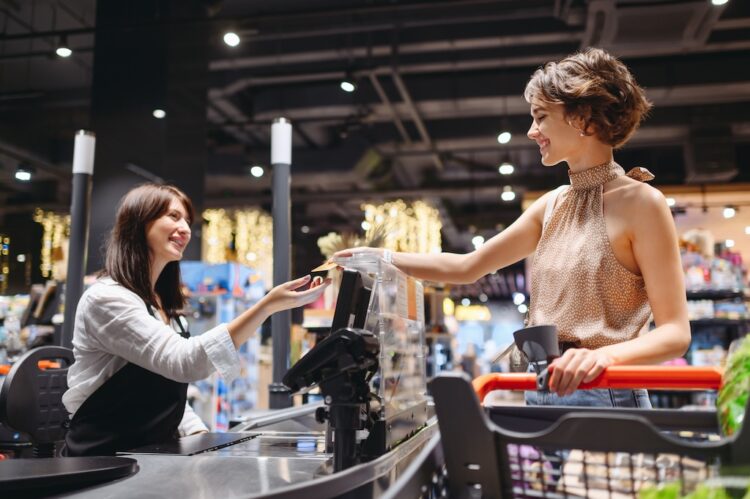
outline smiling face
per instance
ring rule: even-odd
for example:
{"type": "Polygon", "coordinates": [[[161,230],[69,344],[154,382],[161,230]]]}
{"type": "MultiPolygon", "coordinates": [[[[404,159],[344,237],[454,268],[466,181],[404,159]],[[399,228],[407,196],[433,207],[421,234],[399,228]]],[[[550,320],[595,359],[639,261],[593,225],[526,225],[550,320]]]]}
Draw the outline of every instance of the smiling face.
{"type": "Polygon", "coordinates": [[[534,98],[531,103],[531,115],[533,119],[532,124],[527,134],[529,138],[537,143],[540,149],[542,164],[546,166],[552,166],[564,161],[570,162],[580,149],[586,137],[582,136],[580,128],[575,128],[575,122],[565,116],[563,104],[545,102],[534,98]]]}
{"type": "Polygon", "coordinates": [[[150,222],[146,227],[146,238],[150,256],[153,264],[163,264],[180,260],[191,236],[190,225],[187,212],[182,202],[176,198],[173,198],[167,210],[164,214],[150,222]]]}

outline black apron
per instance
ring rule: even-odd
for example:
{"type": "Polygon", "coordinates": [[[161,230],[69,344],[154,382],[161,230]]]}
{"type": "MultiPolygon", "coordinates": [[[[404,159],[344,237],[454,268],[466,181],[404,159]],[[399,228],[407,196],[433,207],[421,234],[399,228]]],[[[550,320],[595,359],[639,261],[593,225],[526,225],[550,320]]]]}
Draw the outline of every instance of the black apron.
{"type": "MultiPolygon", "coordinates": [[[[84,401],[71,420],[65,439],[64,454],[68,456],[112,455],[117,452],[169,440],[177,436],[178,426],[182,419],[186,405],[188,384],[176,382],[129,362],[117,372],[84,401]]],[[[183,339],[190,336],[181,321],[181,316],[175,319],[183,339]]],[[[147,306],[149,313],[156,317],[151,308],[147,306]]]]}

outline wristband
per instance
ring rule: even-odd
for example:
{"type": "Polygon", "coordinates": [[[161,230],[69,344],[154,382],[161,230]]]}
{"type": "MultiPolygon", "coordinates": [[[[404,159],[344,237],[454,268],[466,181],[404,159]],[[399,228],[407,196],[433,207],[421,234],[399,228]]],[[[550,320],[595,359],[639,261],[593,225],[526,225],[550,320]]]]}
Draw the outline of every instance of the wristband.
{"type": "Polygon", "coordinates": [[[388,249],[384,249],[382,256],[382,258],[386,263],[391,264],[393,263],[393,253],[392,251],[388,249]]]}

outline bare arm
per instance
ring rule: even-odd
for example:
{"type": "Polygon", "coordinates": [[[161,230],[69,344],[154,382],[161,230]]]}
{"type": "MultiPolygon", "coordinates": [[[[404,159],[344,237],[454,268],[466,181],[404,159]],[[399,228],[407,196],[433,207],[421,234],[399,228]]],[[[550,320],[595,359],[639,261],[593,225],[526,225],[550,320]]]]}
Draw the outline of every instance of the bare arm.
{"type": "Polygon", "coordinates": [[[636,209],[633,219],[638,221],[633,226],[632,246],[634,254],[644,279],[656,327],[651,331],[630,341],[603,348],[616,364],[643,364],[658,363],[683,355],[689,346],[691,339],[687,310],[686,295],[676,230],[670,211],[662,194],[654,189],[648,189],[648,194],[636,209]]]}
{"type": "Polygon", "coordinates": [[[237,349],[251,336],[270,315],[279,311],[299,307],[314,301],[319,297],[330,283],[330,280],[313,282],[309,290],[301,291],[295,291],[308,283],[310,279],[309,275],[280,285],[274,288],[260,300],[229,323],[227,328],[234,344],[237,349]]]}
{"type": "MultiPolygon", "coordinates": [[[[496,235],[475,251],[465,254],[443,253],[438,254],[408,253],[393,253],[393,263],[404,272],[419,279],[455,284],[472,283],[489,273],[517,262],[533,253],[541,236],[543,217],[546,203],[552,193],[547,193],[536,201],[507,229],[496,235]]],[[[336,253],[333,257],[342,257],[358,252],[383,251],[370,248],[354,248],[336,253]]]]}

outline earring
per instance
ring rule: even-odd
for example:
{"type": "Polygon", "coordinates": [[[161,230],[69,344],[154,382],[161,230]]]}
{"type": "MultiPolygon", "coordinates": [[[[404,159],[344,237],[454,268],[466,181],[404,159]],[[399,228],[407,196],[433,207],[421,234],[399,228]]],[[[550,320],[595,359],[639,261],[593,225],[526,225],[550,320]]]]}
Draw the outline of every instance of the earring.
{"type": "Polygon", "coordinates": [[[580,135],[581,137],[586,136],[586,133],[584,131],[580,131],[580,135]]]}

